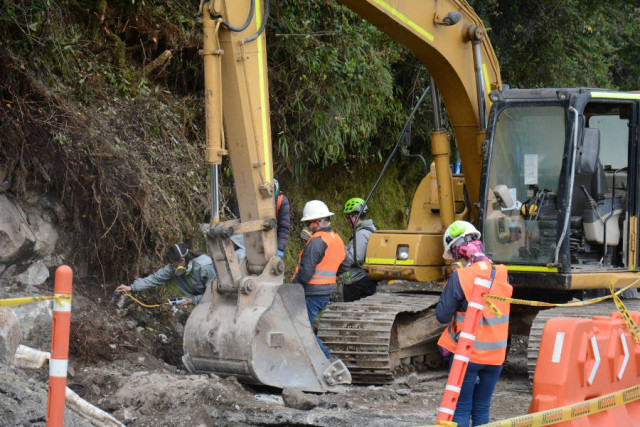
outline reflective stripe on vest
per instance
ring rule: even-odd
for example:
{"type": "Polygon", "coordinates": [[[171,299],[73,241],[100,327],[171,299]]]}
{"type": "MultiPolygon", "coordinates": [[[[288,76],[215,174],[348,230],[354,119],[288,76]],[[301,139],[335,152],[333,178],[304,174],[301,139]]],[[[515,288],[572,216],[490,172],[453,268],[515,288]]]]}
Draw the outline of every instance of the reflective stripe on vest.
{"type": "MultiPolygon", "coordinates": [[[[503,316],[497,317],[489,308],[485,307],[476,334],[476,339],[472,350],[471,361],[475,363],[493,365],[503,364],[506,353],[510,305],[503,302],[495,301],[503,316]]],[[[479,276],[487,276],[486,268],[491,268],[490,263],[482,261],[465,268],[457,270],[460,284],[468,301],[471,295],[475,280],[479,276]]],[[[457,338],[465,318],[465,312],[457,312],[453,323],[443,333],[437,344],[454,353],[457,345],[457,338]]],[[[489,294],[507,297],[512,296],[512,287],[508,284],[506,267],[498,264],[495,276],[489,294]]]]}
{"type": "MultiPolygon", "coordinates": [[[[482,317],[480,323],[481,325],[490,326],[508,323],[510,318],[509,314],[504,314],[500,317],[486,318],[482,317]]],[[[464,323],[465,317],[465,313],[456,312],[455,321],[460,324],[464,323]]]]}
{"type": "MultiPolygon", "coordinates": [[[[316,265],[314,273],[309,282],[310,285],[327,285],[336,284],[336,278],[338,269],[344,260],[346,256],[343,242],[339,235],[332,231],[328,232],[322,231],[316,231],[307,242],[305,246],[315,238],[321,238],[327,246],[323,259],[316,265]]],[[[300,263],[304,250],[299,254],[299,264],[300,263]]],[[[299,269],[299,265],[296,268],[296,274],[299,269]]]]}

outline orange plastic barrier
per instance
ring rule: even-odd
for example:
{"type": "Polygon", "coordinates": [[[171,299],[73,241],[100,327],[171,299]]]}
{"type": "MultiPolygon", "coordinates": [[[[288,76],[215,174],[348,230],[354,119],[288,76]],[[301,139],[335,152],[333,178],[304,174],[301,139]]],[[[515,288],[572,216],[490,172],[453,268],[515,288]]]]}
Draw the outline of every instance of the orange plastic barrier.
{"type": "MultiPolygon", "coordinates": [[[[71,301],[66,302],[56,299],[54,301],[52,331],[52,339],[48,396],[47,415],[46,426],[51,427],[64,427],[64,415],[69,342],[71,313],[71,301]]],[[[56,269],[54,292],[57,297],[71,296],[72,291],[72,269],[64,264],[56,269]]]]}
{"type": "MultiPolygon", "coordinates": [[[[596,317],[592,319],[570,318],[558,318],[549,320],[544,327],[533,384],[533,398],[529,409],[529,413],[565,406],[601,396],[640,384],[640,346],[634,340],[620,314],[616,312],[609,317],[596,317]]],[[[563,427],[612,426],[640,426],[640,400],[636,400],[623,406],[616,407],[581,418],[556,424],[563,427]]],[[[636,323],[640,322],[640,312],[630,312],[636,323]]],[[[606,400],[598,403],[605,409],[608,404],[606,400]]]]}

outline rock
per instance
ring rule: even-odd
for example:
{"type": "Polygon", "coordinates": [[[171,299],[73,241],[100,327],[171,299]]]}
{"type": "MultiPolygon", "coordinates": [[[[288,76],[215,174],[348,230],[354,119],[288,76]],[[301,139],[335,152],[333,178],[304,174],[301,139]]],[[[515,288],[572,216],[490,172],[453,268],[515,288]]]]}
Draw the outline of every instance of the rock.
{"type": "Polygon", "coordinates": [[[0,364],[8,365],[12,365],[13,363],[17,347],[20,345],[22,338],[22,334],[18,320],[18,319],[12,310],[4,307],[0,307],[0,364]]]}
{"type": "Polygon", "coordinates": [[[319,402],[318,407],[324,409],[334,409],[338,407],[339,406],[335,403],[323,400],[319,402]]]}
{"type": "Polygon", "coordinates": [[[405,388],[400,388],[396,390],[396,394],[400,396],[407,396],[411,394],[411,389],[405,388]]]}
{"type": "Polygon", "coordinates": [[[25,243],[24,227],[21,223],[21,216],[19,211],[15,205],[4,195],[0,193],[0,211],[3,213],[0,217],[0,260],[4,261],[9,260],[15,257],[25,243]]]}
{"type": "Polygon", "coordinates": [[[353,409],[354,405],[353,402],[349,401],[347,401],[344,406],[346,410],[347,409],[353,409]]]}
{"type": "MultiPolygon", "coordinates": [[[[3,370],[0,376],[0,387],[2,391],[0,403],[0,426],[44,426],[46,422],[48,395],[47,384],[28,379],[24,375],[20,370],[3,370]]],[[[93,427],[92,423],[74,412],[65,404],[64,415],[64,427],[93,427]]]]}
{"type": "Polygon", "coordinates": [[[405,378],[405,384],[411,388],[415,387],[416,385],[420,383],[420,378],[419,378],[417,373],[414,372],[410,374],[405,378]]]}
{"type": "Polygon", "coordinates": [[[49,271],[45,264],[41,261],[37,261],[30,266],[27,270],[20,274],[14,277],[14,280],[22,284],[29,286],[35,286],[43,284],[49,277],[49,271]]]}
{"type": "Polygon", "coordinates": [[[319,405],[319,400],[318,396],[305,393],[298,389],[289,387],[285,387],[282,392],[282,395],[285,406],[297,409],[305,410],[309,410],[314,408],[319,405]]]}
{"type": "Polygon", "coordinates": [[[32,212],[27,215],[29,227],[34,236],[35,241],[34,252],[39,256],[43,256],[52,255],[59,236],[58,231],[53,224],[42,217],[38,213],[32,212]]]}
{"type": "Polygon", "coordinates": [[[13,307],[13,311],[17,317],[22,331],[24,344],[40,350],[49,349],[51,345],[52,315],[51,301],[38,301],[29,304],[13,307]]]}

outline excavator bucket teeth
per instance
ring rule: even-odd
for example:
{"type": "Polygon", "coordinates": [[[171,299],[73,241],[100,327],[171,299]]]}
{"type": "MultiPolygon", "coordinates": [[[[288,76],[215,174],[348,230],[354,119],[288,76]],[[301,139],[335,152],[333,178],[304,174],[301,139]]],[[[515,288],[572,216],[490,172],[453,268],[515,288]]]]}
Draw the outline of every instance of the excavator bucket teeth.
{"type": "Polygon", "coordinates": [[[211,372],[224,377],[235,376],[242,382],[267,385],[280,388],[292,387],[311,392],[338,391],[339,384],[348,384],[352,380],[346,367],[330,363],[319,347],[310,325],[302,287],[297,284],[261,283],[250,294],[207,292],[202,301],[192,312],[185,327],[184,338],[184,363],[190,371],[198,373],[211,372]]]}

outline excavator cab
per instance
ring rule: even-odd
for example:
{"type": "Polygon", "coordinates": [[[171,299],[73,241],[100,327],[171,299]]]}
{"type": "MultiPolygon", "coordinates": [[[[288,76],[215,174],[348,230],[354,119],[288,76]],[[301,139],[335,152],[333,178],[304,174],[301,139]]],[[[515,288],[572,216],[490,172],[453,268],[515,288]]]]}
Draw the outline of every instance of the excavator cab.
{"type": "Polygon", "coordinates": [[[481,189],[481,217],[483,236],[487,253],[494,261],[509,265],[511,283],[517,286],[567,290],[602,289],[612,278],[617,288],[632,282],[638,262],[637,243],[638,141],[637,129],[640,94],[588,89],[513,89],[490,93],[494,105],[490,117],[481,189]]]}
{"type": "Polygon", "coordinates": [[[352,377],[342,361],[328,361],[319,347],[310,325],[302,285],[283,283],[284,263],[276,254],[275,194],[271,148],[264,28],[268,11],[262,8],[263,1],[210,0],[199,5],[204,31],[205,93],[207,160],[212,166],[212,221],[201,226],[218,275],[209,285],[201,301],[192,312],[185,326],[183,363],[192,373],[212,372],[222,376],[234,376],[244,382],[283,388],[292,387],[307,391],[320,392],[336,390],[339,385],[350,383],[352,377]],[[241,220],[219,221],[219,169],[223,156],[229,154],[241,220]],[[232,236],[243,236],[246,257],[240,264],[236,257],[232,236]]]}

